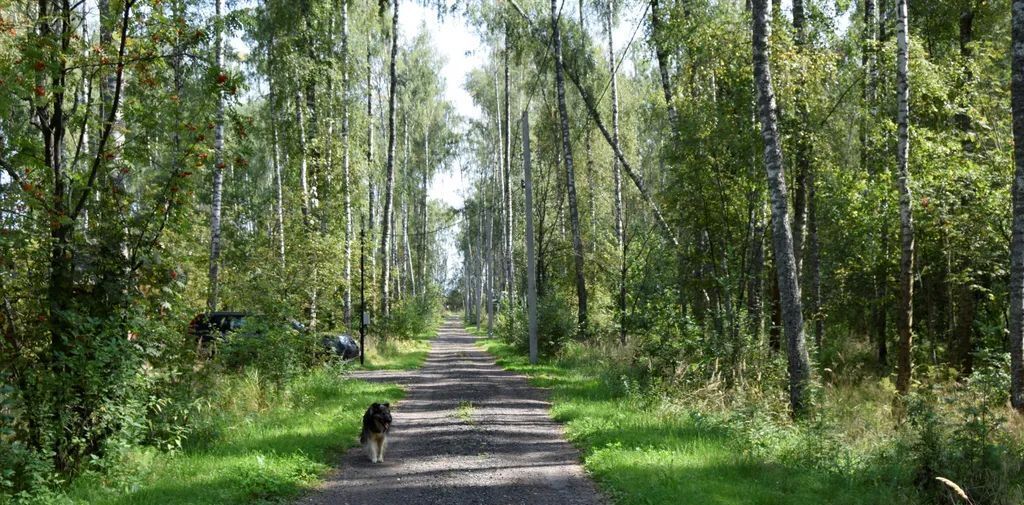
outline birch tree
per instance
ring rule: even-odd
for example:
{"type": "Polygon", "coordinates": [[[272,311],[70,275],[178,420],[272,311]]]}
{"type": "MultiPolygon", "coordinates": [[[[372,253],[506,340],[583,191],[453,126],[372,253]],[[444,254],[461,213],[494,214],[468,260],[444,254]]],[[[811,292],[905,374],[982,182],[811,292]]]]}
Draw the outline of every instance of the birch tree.
{"type": "Polygon", "coordinates": [[[909,50],[907,8],[907,0],[897,0],[897,67],[896,71],[897,87],[897,181],[899,193],[900,235],[901,241],[900,276],[900,295],[897,313],[899,340],[896,389],[903,394],[909,392],[911,380],[913,333],[913,315],[914,225],[912,211],[911,181],[908,164],[909,150],[909,75],[908,64],[909,50]]]}
{"type": "Polygon", "coordinates": [[[390,35],[391,49],[389,69],[389,89],[388,146],[386,168],[385,192],[383,198],[383,210],[381,232],[381,249],[382,268],[380,284],[380,304],[382,317],[386,318],[389,314],[389,284],[391,280],[391,242],[393,213],[394,187],[394,163],[396,144],[396,116],[397,72],[396,68],[398,48],[398,32],[399,0],[392,0],[392,19],[390,35]]]}
{"type": "Polygon", "coordinates": [[[761,134],[764,144],[764,158],[770,195],[773,232],[773,243],[784,331],[787,340],[790,408],[793,415],[799,415],[806,409],[805,391],[810,379],[810,368],[803,330],[802,302],[788,214],[788,201],[777,115],[777,110],[770,67],[770,26],[771,10],[768,5],[768,0],[752,0],[753,29],[753,67],[761,134]]]}
{"type": "Polygon", "coordinates": [[[566,185],[574,256],[576,287],[578,306],[578,331],[583,335],[587,335],[587,291],[584,267],[584,250],[580,233],[580,227],[575,180],[575,175],[572,148],[570,137],[569,121],[565,95],[565,82],[562,51],[562,44],[560,32],[557,0],[551,0],[551,19],[555,57],[557,98],[561,128],[563,158],[566,170],[566,185]]]}
{"type": "MultiPolygon", "coordinates": [[[[217,88],[217,109],[215,122],[214,165],[212,186],[210,228],[210,253],[208,275],[208,293],[207,308],[210,312],[217,310],[219,291],[219,275],[221,244],[221,223],[224,169],[226,165],[224,161],[224,96],[223,89],[217,88]]],[[[224,21],[222,16],[223,6],[223,0],[215,0],[215,67],[218,73],[218,86],[227,81],[224,73],[223,36],[224,21]]]]}

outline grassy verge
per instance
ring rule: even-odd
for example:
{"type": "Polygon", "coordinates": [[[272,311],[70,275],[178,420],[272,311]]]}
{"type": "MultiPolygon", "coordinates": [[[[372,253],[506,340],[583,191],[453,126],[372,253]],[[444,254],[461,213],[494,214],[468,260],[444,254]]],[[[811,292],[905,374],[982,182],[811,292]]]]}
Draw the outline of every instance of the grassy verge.
{"type": "MultiPolygon", "coordinates": [[[[224,376],[213,389],[214,393],[196,432],[191,435],[182,450],[169,453],[143,448],[131,448],[105,470],[80,477],[62,495],[48,497],[47,502],[102,505],[253,504],[285,503],[313,486],[331,466],[340,452],[356,445],[361,417],[367,405],[375,401],[395,402],[405,394],[400,387],[392,384],[377,384],[346,378],[336,366],[326,366],[308,371],[282,387],[274,387],[254,370],[240,376],[224,376]]],[[[431,330],[411,338],[395,339],[383,344],[368,345],[365,366],[346,364],[344,370],[415,369],[423,364],[436,331],[431,330]]]]}
{"type": "Polygon", "coordinates": [[[497,339],[480,340],[482,347],[498,358],[498,365],[530,377],[533,384],[550,389],[552,394],[552,417],[565,424],[567,437],[581,450],[585,467],[608,493],[620,504],[667,504],[690,503],[741,504],[884,504],[905,502],[907,498],[889,481],[882,478],[823,471],[784,461],[758,457],[747,449],[728,424],[667,402],[628,393],[629,387],[603,373],[601,361],[592,356],[566,357],[530,366],[525,357],[497,339]]]}
{"type": "Polygon", "coordinates": [[[352,368],[358,370],[409,370],[419,368],[425,360],[430,349],[432,340],[436,334],[436,330],[432,329],[409,338],[393,339],[383,342],[377,341],[367,344],[364,364],[360,365],[357,359],[353,361],[352,368]]]}
{"type": "Polygon", "coordinates": [[[397,401],[404,393],[398,386],[339,378],[337,370],[320,367],[293,381],[288,387],[273,392],[253,373],[227,379],[218,389],[217,398],[210,403],[218,405],[184,449],[171,453],[137,449],[128,450],[121,464],[125,471],[83,476],[73,484],[62,501],[78,504],[122,505],[227,504],[279,503],[296,496],[313,484],[327,471],[339,452],[356,444],[360,418],[366,406],[374,401],[397,401]]]}

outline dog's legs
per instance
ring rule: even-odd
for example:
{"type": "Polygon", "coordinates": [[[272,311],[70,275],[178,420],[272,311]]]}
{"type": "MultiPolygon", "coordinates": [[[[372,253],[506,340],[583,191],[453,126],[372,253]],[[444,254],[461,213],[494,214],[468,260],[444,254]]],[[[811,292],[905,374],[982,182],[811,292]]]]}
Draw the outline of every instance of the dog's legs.
{"type": "Polygon", "coordinates": [[[376,463],[377,459],[376,452],[376,445],[375,441],[371,439],[366,441],[363,445],[368,457],[372,461],[370,462],[376,463]]]}
{"type": "Polygon", "coordinates": [[[387,438],[383,436],[380,440],[380,445],[378,461],[382,463],[384,462],[384,456],[387,445],[387,438]]]}

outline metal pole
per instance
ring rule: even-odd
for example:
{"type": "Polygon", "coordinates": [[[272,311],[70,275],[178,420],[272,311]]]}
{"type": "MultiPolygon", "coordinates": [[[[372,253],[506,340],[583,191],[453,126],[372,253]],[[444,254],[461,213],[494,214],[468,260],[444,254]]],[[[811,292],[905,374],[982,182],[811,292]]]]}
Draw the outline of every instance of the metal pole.
{"type": "Polygon", "coordinates": [[[537,320],[536,258],[534,249],[532,177],[530,151],[530,145],[528,111],[524,110],[522,118],[523,156],[526,217],[525,232],[527,263],[527,298],[530,363],[535,365],[538,361],[537,320]]]}
{"type": "Polygon", "coordinates": [[[360,229],[360,320],[360,364],[363,365],[365,357],[365,337],[369,320],[368,313],[366,312],[365,293],[365,215],[362,215],[360,229]]]}

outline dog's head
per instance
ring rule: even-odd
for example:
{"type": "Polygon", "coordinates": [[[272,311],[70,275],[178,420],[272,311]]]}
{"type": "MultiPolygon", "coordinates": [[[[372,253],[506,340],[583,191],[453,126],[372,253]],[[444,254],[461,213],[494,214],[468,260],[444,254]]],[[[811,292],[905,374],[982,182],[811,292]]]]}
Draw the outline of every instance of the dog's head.
{"type": "Polygon", "coordinates": [[[369,412],[374,421],[387,428],[392,422],[392,417],[390,411],[390,403],[378,403],[374,402],[369,408],[369,412]]]}

